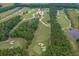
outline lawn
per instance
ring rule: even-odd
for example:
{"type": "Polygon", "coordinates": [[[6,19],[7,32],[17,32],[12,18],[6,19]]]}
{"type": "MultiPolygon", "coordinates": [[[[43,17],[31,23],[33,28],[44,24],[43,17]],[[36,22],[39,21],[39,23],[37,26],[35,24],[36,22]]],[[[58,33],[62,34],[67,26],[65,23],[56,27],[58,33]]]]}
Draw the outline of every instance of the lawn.
{"type": "MultiPolygon", "coordinates": [[[[42,55],[43,51],[44,52],[46,51],[42,49],[44,48],[41,47],[42,44],[45,48],[46,50],[46,47],[48,44],[50,37],[50,28],[45,26],[45,25],[40,22],[39,23],[38,27],[34,35],[34,37],[32,41],[32,44],[30,45],[28,51],[29,49],[29,55],[42,55]]],[[[48,19],[49,18],[45,18],[43,19],[44,21],[48,19]]]]}
{"type": "Polygon", "coordinates": [[[9,38],[9,39],[5,41],[1,41],[0,44],[0,49],[9,49],[19,47],[21,48],[25,46],[27,42],[25,39],[21,38],[9,38]]]}
{"type": "Polygon", "coordinates": [[[59,23],[63,30],[66,29],[70,28],[69,27],[69,23],[68,20],[69,20],[66,15],[65,16],[64,10],[58,10],[57,13],[57,19],[56,19],[58,23],[59,23]]]}

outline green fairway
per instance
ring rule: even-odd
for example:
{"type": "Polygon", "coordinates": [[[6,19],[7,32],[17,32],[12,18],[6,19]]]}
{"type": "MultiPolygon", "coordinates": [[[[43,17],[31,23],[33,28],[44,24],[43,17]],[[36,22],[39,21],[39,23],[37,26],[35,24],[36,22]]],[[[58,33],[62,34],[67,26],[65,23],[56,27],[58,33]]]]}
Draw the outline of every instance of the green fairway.
{"type": "MultiPolygon", "coordinates": [[[[46,47],[48,44],[50,38],[50,28],[45,26],[44,24],[41,23],[40,21],[38,26],[38,29],[36,31],[34,36],[34,38],[33,37],[32,44],[30,45],[28,50],[29,50],[29,55],[40,55],[46,51],[46,47]],[[43,45],[41,46],[41,45],[43,45]],[[43,48],[42,47],[43,46],[43,48]],[[44,48],[44,49],[43,49],[44,48]]],[[[44,21],[47,20],[48,18],[45,18],[43,19],[44,21]]]]}
{"type": "Polygon", "coordinates": [[[24,10],[25,10],[27,9],[23,7],[23,8],[14,13],[13,14],[6,17],[0,20],[0,23],[3,22],[10,20],[9,19],[18,15],[21,15],[24,10]]]}
{"type": "Polygon", "coordinates": [[[8,40],[0,42],[0,49],[10,49],[14,48],[19,47],[21,48],[25,46],[27,42],[25,39],[21,38],[9,38],[8,40]]]}
{"type": "Polygon", "coordinates": [[[49,10],[50,9],[46,9],[45,11],[44,18],[42,21],[47,24],[50,24],[47,22],[50,22],[49,10]],[[45,19],[45,20],[44,21],[44,19],[45,19]]]}
{"type": "Polygon", "coordinates": [[[70,24],[68,20],[69,20],[66,15],[65,16],[64,10],[58,10],[57,15],[57,19],[56,19],[58,23],[59,23],[62,28],[62,30],[67,29],[69,28],[70,24]]]}
{"type": "Polygon", "coordinates": [[[71,21],[72,27],[79,29],[79,19],[78,21],[79,17],[79,13],[78,9],[68,9],[67,12],[67,14],[69,18],[71,21]]]}
{"type": "Polygon", "coordinates": [[[46,47],[48,44],[48,42],[50,38],[50,29],[44,26],[43,24],[39,23],[39,26],[35,34],[34,38],[30,47],[29,48],[29,54],[32,55],[41,55],[43,51],[42,50],[40,46],[39,47],[39,43],[41,43],[45,45],[46,47]]]}
{"type": "Polygon", "coordinates": [[[16,7],[18,8],[15,8],[11,10],[9,10],[5,12],[0,13],[0,21],[1,19],[13,14],[13,13],[18,11],[20,8],[21,7],[16,7]]]}

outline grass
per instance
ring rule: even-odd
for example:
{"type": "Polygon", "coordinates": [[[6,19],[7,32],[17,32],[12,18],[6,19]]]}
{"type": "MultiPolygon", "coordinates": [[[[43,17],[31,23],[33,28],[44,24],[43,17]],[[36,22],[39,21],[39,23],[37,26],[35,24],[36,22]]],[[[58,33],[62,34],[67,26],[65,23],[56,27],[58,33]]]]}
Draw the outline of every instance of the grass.
{"type": "Polygon", "coordinates": [[[71,21],[72,25],[72,27],[79,29],[79,20],[78,22],[79,13],[75,10],[77,9],[73,9],[71,10],[67,10],[67,12],[68,16],[71,21]]]}
{"type": "Polygon", "coordinates": [[[41,20],[45,23],[48,24],[48,21],[50,21],[50,17],[48,13],[49,13],[48,10],[49,12],[48,8],[46,11],[45,9],[44,19],[46,20],[41,20]]]}
{"type": "Polygon", "coordinates": [[[15,4],[11,3],[0,3],[1,6],[2,4],[2,8],[5,7],[11,6],[15,4]]]}
{"type": "Polygon", "coordinates": [[[8,49],[16,47],[14,48],[19,47],[21,48],[25,46],[27,42],[25,39],[21,38],[9,38],[9,39],[5,41],[1,41],[0,44],[0,49],[8,49]],[[11,41],[14,41],[13,45],[12,43],[11,45],[11,41]]]}
{"type": "Polygon", "coordinates": [[[32,18],[33,15],[31,15],[35,13],[37,9],[28,9],[28,12],[31,12],[23,16],[23,18],[27,19],[28,18],[32,18]]]}
{"type": "MultiPolygon", "coordinates": [[[[39,23],[38,27],[34,35],[34,36],[31,46],[30,44],[28,51],[29,49],[29,55],[43,55],[41,54],[45,51],[42,51],[41,47],[37,44],[42,43],[46,46],[47,46],[50,38],[50,29],[51,28],[47,27],[40,22],[39,23]]],[[[47,20],[47,17],[46,19],[44,18],[43,20],[47,20]]]]}
{"type": "Polygon", "coordinates": [[[8,16],[0,20],[0,24],[2,22],[9,21],[9,19],[18,15],[21,14],[22,10],[23,12],[25,8],[23,8],[19,10],[11,15],[8,16]]]}
{"type": "Polygon", "coordinates": [[[35,8],[34,11],[33,11],[30,9],[25,9],[33,12],[30,13],[28,13],[24,15],[21,16],[23,16],[23,20],[21,21],[9,32],[10,34],[14,32],[21,24],[30,20],[31,20],[32,16],[33,13],[37,11],[36,10],[35,8]]]}
{"type": "Polygon", "coordinates": [[[68,20],[65,15],[64,12],[64,10],[59,10],[59,15],[57,15],[57,19],[56,19],[58,23],[59,23],[63,30],[64,29],[65,29],[69,27],[69,22],[66,20],[68,20]]]}
{"type": "MultiPolygon", "coordinates": [[[[25,39],[19,38],[10,38],[6,41],[4,41],[0,42],[0,49],[8,49],[16,47],[14,48],[19,47],[21,48],[25,46],[27,42],[25,39]],[[11,41],[14,41],[14,44],[10,44],[11,41]]],[[[32,15],[30,15],[36,11],[35,9],[34,11],[32,11],[32,12],[28,14],[22,15],[26,20],[21,21],[23,24],[24,21],[28,21],[29,18],[32,18],[32,15]]],[[[25,8],[21,10],[27,10],[31,11],[31,9],[27,8],[25,8]]],[[[17,26],[16,24],[15,28],[17,26]]],[[[8,20],[7,19],[7,21],[8,21],[8,20]]],[[[20,25],[19,24],[19,26],[20,26],[20,25]]]]}
{"type": "Polygon", "coordinates": [[[67,37],[67,38],[72,46],[73,50],[74,48],[74,53],[75,55],[79,55],[79,50],[77,46],[76,39],[73,38],[68,32],[69,31],[64,31],[64,33],[67,37]]]}
{"type": "Polygon", "coordinates": [[[16,8],[15,8],[11,10],[5,11],[7,12],[0,13],[0,19],[4,18],[10,15],[19,10],[19,7],[18,7],[16,8]]]}
{"type": "MultiPolygon", "coordinates": [[[[67,20],[70,20],[66,18],[65,19],[65,15],[66,15],[63,10],[60,10],[59,13],[59,17],[58,15],[59,19],[57,19],[58,22],[62,28],[68,28],[69,26],[69,24],[67,20]]],[[[64,33],[67,37],[67,41],[68,39],[70,43],[73,48],[71,49],[74,49],[75,53],[75,55],[79,55],[76,44],[75,40],[71,37],[67,31],[64,31],[64,33]]]]}
{"type": "Polygon", "coordinates": [[[40,55],[42,54],[42,51],[39,45],[38,44],[38,43],[42,43],[46,45],[48,45],[48,41],[50,37],[50,29],[44,26],[43,24],[39,23],[39,26],[36,32],[33,40],[31,45],[29,49],[30,49],[29,52],[30,53],[33,55],[40,55]],[[35,54],[34,53],[35,51],[35,54]]]}

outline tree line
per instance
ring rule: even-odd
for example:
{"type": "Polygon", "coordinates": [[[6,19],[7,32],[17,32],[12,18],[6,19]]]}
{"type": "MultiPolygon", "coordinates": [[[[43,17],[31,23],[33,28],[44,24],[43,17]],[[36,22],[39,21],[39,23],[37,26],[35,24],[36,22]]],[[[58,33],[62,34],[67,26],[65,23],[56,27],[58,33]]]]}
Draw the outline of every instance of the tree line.
{"type": "Polygon", "coordinates": [[[28,56],[28,51],[24,48],[16,47],[18,48],[6,49],[0,50],[0,56],[28,56]]]}

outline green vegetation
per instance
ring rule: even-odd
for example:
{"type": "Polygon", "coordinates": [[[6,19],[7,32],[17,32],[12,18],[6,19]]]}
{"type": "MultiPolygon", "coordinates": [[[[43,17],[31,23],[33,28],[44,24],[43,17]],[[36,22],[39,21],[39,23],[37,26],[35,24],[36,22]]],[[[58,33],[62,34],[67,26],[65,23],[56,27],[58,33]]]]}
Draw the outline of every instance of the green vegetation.
{"type": "Polygon", "coordinates": [[[2,33],[1,38],[3,40],[3,39],[6,40],[6,41],[2,41],[0,42],[0,52],[2,53],[0,55],[28,55],[27,48],[28,48],[28,44],[30,44],[32,39],[34,35],[33,34],[34,34],[34,32],[37,28],[38,26],[39,19],[37,18],[32,17],[33,15],[32,15],[36,10],[30,10],[31,9],[25,8],[24,11],[21,14],[20,16],[16,16],[16,17],[11,18],[11,19],[4,21],[1,22],[0,25],[2,29],[1,30],[3,31],[1,33],[2,33]],[[11,30],[13,30],[15,28],[15,30],[11,32],[11,30]],[[26,19],[31,19],[31,20],[29,20],[28,21],[26,19]],[[30,12],[25,12],[29,10],[30,12]],[[11,42],[15,42],[11,44],[11,42]],[[24,39],[21,39],[21,38],[24,38],[24,39]],[[19,26],[17,26],[19,24],[19,26]],[[17,26],[17,28],[15,28],[17,26]],[[15,35],[17,33],[17,35],[15,35]],[[8,39],[7,41],[6,39],[8,39]],[[7,53],[8,51],[9,53],[7,53]],[[22,18],[24,18],[22,19],[22,18]],[[22,23],[20,24],[20,23],[22,23]],[[17,25],[15,26],[15,25],[17,25]],[[3,30],[3,29],[5,29],[3,30]],[[22,33],[22,32],[24,32],[22,33]],[[25,39],[27,39],[25,40],[25,39]],[[16,50],[14,51],[14,50],[16,50]],[[32,19],[33,18],[33,19],[32,19]],[[17,31],[17,32],[16,31],[17,31]],[[3,37],[2,37],[3,36],[3,37]]]}
{"type": "Polygon", "coordinates": [[[26,47],[27,43],[28,42],[24,39],[20,38],[9,38],[9,39],[5,41],[1,41],[0,44],[0,50],[9,49],[18,48],[16,47],[22,48],[26,47]]]}
{"type": "Polygon", "coordinates": [[[4,18],[12,14],[20,9],[20,7],[18,7],[13,9],[12,9],[2,13],[0,13],[0,19],[4,18]]]}
{"type": "Polygon", "coordinates": [[[47,24],[51,23],[50,22],[49,10],[49,8],[46,9],[45,7],[44,13],[45,11],[44,15],[44,19],[42,21],[47,24]]]}
{"type": "Polygon", "coordinates": [[[28,55],[28,53],[25,48],[21,48],[17,47],[18,48],[8,49],[0,50],[0,56],[24,56],[28,55]]]}
{"type": "Polygon", "coordinates": [[[43,24],[39,23],[38,29],[36,31],[34,35],[34,37],[32,41],[32,43],[29,48],[28,51],[29,49],[29,55],[42,55],[42,53],[46,52],[44,51],[43,50],[40,46],[39,43],[40,45],[40,43],[44,45],[45,48],[45,50],[47,46],[50,38],[50,29],[49,28],[44,26],[43,24]]]}
{"type": "Polygon", "coordinates": [[[22,20],[20,16],[17,16],[12,18],[8,21],[7,21],[0,23],[0,41],[7,40],[8,36],[9,38],[9,33],[12,28],[20,21],[22,20]]]}
{"type": "Polygon", "coordinates": [[[72,25],[72,27],[77,28],[75,29],[79,29],[79,14],[76,9],[68,9],[66,10],[65,11],[65,12],[70,20],[72,25]]]}
{"type": "MultiPolygon", "coordinates": [[[[39,22],[38,27],[35,33],[34,32],[34,37],[32,41],[32,44],[29,46],[28,51],[29,49],[28,53],[29,51],[29,55],[43,55],[43,53],[45,53],[48,43],[50,39],[50,27],[48,27],[41,22],[39,22]]],[[[43,10],[44,13],[45,11],[44,16],[44,18],[41,20],[47,24],[47,22],[46,21],[50,19],[46,17],[45,18],[45,13],[46,14],[49,16],[49,14],[47,14],[47,12],[48,11],[43,10]]]]}
{"type": "Polygon", "coordinates": [[[38,19],[32,19],[32,20],[28,22],[24,22],[15,30],[11,33],[10,34],[11,37],[21,37],[26,39],[27,40],[32,40],[34,31],[37,29],[38,23],[38,19]]]}
{"type": "Polygon", "coordinates": [[[19,56],[28,55],[28,53],[26,49],[27,47],[27,41],[25,39],[21,38],[9,38],[9,39],[5,41],[1,41],[0,44],[0,56],[19,56]]]}
{"type": "Polygon", "coordinates": [[[70,25],[69,21],[67,20],[69,20],[66,16],[64,12],[64,10],[57,10],[57,19],[56,19],[58,23],[59,23],[63,30],[66,29],[68,29],[70,25]]]}
{"type": "Polygon", "coordinates": [[[77,44],[77,45],[79,49],[79,38],[76,40],[77,44]]]}
{"type": "Polygon", "coordinates": [[[16,7],[15,5],[10,5],[12,6],[8,6],[0,8],[0,13],[10,10],[16,7]]]}
{"type": "Polygon", "coordinates": [[[64,32],[62,31],[60,26],[58,22],[57,24],[56,17],[56,12],[57,14],[56,8],[50,8],[50,12],[51,26],[51,39],[49,47],[48,45],[48,49],[45,54],[46,55],[59,55],[57,56],[61,55],[59,56],[64,55],[73,55],[73,50],[71,44],[70,46],[70,42],[69,42],[64,34],[64,32]]]}
{"type": "Polygon", "coordinates": [[[66,56],[79,55],[79,53],[76,52],[79,52],[78,48],[79,46],[79,39],[75,40],[73,39],[75,38],[71,37],[68,31],[69,30],[67,29],[72,30],[71,27],[72,24],[72,27],[79,29],[79,16],[78,12],[79,13],[78,9],[73,9],[75,8],[79,8],[77,7],[79,6],[75,7],[75,5],[70,4],[64,5],[66,4],[16,4],[14,5],[5,7],[1,7],[0,10],[0,17],[1,15],[0,20],[0,56],[22,56],[31,55],[35,56],[37,55],[42,56],[40,55],[45,56],[66,56]],[[71,10],[70,8],[71,5],[71,10]],[[73,41],[75,42],[72,42],[73,41]]]}

